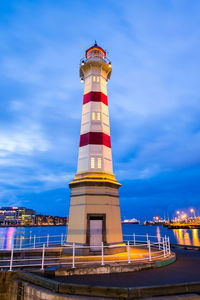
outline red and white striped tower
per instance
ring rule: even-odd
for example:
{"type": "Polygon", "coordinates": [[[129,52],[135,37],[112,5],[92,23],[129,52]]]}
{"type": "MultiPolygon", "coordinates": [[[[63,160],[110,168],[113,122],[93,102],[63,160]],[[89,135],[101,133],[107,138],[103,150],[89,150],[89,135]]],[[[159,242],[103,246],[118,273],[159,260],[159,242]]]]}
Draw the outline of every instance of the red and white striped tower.
{"type": "Polygon", "coordinates": [[[96,44],[88,49],[85,54],[85,58],[81,60],[80,69],[80,78],[85,82],[84,91],[81,128],[78,164],[78,169],[74,180],[69,184],[71,191],[71,197],[67,241],[94,246],[100,245],[102,241],[107,244],[122,243],[121,221],[118,190],[120,185],[116,180],[113,173],[110,132],[107,92],[107,83],[110,78],[112,69],[110,61],[106,57],[106,52],[96,44]]]}

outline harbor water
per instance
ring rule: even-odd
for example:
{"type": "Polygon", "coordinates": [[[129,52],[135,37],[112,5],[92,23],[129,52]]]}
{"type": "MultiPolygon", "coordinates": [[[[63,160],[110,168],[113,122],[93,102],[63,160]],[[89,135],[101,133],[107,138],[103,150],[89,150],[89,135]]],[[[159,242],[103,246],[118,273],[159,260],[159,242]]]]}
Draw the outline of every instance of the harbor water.
{"type": "MultiPolygon", "coordinates": [[[[10,249],[14,245],[15,248],[25,247],[29,247],[35,243],[35,247],[40,246],[45,242],[47,242],[48,237],[48,244],[57,244],[65,240],[67,231],[67,226],[44,226],[42,227],[0,227],[0,249],[10,249]]],[[[200,246],[200,230],[196,229],[177,229],[173,230],[160,226],[148,226],[137,224],[123,224],[122,227],[123,235],[130,235],[130,242],[133,234],[140,235],[145,235],[148,233],[149,236],[157,236],[158,239],[165,236],[169,236],[171,244],[178,244],[187,245],[200,246]]]]}

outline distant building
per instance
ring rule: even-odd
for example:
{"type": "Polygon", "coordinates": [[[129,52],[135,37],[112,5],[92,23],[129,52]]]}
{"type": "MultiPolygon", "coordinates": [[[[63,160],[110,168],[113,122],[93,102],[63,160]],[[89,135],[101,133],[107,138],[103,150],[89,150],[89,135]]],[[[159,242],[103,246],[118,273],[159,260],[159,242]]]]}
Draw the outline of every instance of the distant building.
{"type": "Polygon", "coordinates": [[[55,217],[48,215],[37,214],[35,220],[35,224],[38,225],[66,225],[67,223],[67,219],[68,221],[67,217],[63,217],[55,216],[55,217]]]}
{"type": "Polygon", "coordinates": [[[7,226],[11,225],[20,226],[25,226],[38,225],[36,226],[43,225],[66,225],[68,220],[67,217],[52,216],[48,215],[36,214],[36,212],[32,209],[27,208],[23,207],[2,207],[0,210],[0,225],[7,226]]]}
{"type": "Polygon", "coordinates": [[[0,224],[5,225],[12,225],[10,224],[17,225],[34,225],[35,223],[35,215],[36,215],[34,210],[23,207],[2,207],[0,210],[0,224]]]}

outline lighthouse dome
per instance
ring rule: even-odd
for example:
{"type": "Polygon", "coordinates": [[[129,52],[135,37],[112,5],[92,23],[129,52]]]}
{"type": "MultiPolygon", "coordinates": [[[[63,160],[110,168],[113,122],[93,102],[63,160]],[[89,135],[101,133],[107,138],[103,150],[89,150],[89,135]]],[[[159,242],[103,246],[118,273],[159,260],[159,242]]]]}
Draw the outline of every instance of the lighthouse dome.
{"type": "Polygon", "coordinates": [[[95,44],[87,50],[86,49],[85,55],[86,59],[87,59],[91,58],[96,57],[100,58],[105,59],[106,55],[106,51],[102,49],[102,48],[97,45],[96,41],[95,40],[95,44]]]}

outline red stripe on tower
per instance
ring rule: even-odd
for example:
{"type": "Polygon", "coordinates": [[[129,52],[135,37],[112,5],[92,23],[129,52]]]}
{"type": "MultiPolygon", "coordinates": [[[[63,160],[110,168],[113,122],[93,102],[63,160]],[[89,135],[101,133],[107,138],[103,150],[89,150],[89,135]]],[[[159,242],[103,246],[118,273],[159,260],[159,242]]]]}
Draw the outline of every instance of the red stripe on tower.
{"type": "Polygon", "coordinates": [[[80,137],[80,147],[85,146],[90,144],[97,145],[104,145],[110,148],[111,148],[111,143],[110,136],[104,133],[100,132],[87,132],[89,133],[83,134],[80,137]]]}
{"type": "Polygon", "coordinates": [[[109,105],[108,104],[107,96],[104,93],[100,92],[92,91],[84,95],[83,102],[83,104],[85,104],[91,101],[96,102],[101,102],[105,104],[105,105],[109,105]]]}

